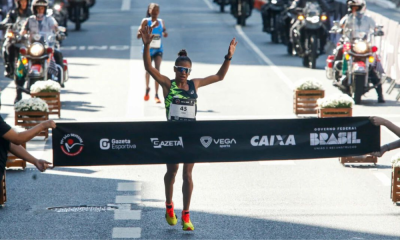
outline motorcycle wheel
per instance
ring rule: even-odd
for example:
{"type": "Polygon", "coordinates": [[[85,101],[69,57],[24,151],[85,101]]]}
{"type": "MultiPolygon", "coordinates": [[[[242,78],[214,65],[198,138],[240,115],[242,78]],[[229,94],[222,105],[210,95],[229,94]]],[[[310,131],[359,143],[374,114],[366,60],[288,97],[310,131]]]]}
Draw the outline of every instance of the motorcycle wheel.
{"type": "Polygon", "coordinates": [[[223,12],[225,12],[225,4],[224,0],[220,3],[220,10],[221,14],[223,12]]]}
{"type": "Polygon", "coordinates": [[[289,41],[288,40],[287,47],[287,52],[289,55],[293,55],[293,46],[291,42],[289,41]]]}
{"type": "Polygon", "coordinates": [[[308,64],[311,69],[315,69],[316,67],[316,63],[318,47],[318,43],[316,35],[312,35],[310,38],[311,56],[310,54],[309,60],[309,64],[308,64]]]}
{"type": "Polygon", "coordinates": [[[360,104],[361,102],[361,98],[364,93],[365,77],[367,76],[363,75],[353,75],[353,80],[352,87],[353,97],[355,104],[360,104]]]}
{"type": "Polygon", "coordinates": [[[246,17],[243,15],[239,16],[237,18],[237,25],[245,26],[246,17]]]}
{"type": "Polygon", "coordinates": [[[75,8],[75,30],[78,31],[81,29],[80,15],[81,11],[81,6],[77,5],[75,8]]]}
{"type": "Polygon", "coordinates": [[[304,55],[303,60],[302,62],[304,67],[309,67],[309,56],[305,56],[304,55]]]}
{"type": "Polygon", "coordinates": [[[279,43],[279,39],[278,32],[275,30],[271,32],[271,41],[274,43],[279,43]]]}

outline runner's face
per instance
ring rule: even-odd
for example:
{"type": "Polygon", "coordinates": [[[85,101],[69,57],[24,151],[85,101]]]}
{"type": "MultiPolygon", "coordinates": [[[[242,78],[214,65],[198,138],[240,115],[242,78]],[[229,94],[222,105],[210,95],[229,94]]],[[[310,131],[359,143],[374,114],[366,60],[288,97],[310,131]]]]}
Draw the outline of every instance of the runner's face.
{"type": "Polygon", "coordinates": [[[27,0],[20,0],[19,3],[19,4],[21,8],[21,9],[25,10],[27,7],[27,0]]]}
{"type": "Polygon", "coordinates": [[[150,8],[149,12],[150,12],[151,17],[156,18],[158,17],[159,13],[159,7],[155,6],[156,7],[150,8]]]}
{"type": "MultiPolygon", "coordinates": [[[[187,79],[190,74],[189,72],[189,74],[184,71],[183,72],[179,71],[174,67],[174,72],[175,70],[176,75],[175,79],[178,79],[182,81],[188,80],[187,79]]],[[[184,61],[180,62],[175,66],[178,66],[187,68],[191,68],[191,66],[190,62],[184,61]]]]}

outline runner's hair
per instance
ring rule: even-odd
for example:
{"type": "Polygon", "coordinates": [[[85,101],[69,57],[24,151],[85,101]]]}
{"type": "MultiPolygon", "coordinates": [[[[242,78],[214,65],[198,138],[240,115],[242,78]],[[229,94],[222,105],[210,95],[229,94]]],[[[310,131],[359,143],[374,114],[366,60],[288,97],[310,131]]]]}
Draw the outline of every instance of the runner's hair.
{"type": "Polygon", "coordinates": [[[192,65],[192,61],[190,59],[187,55],[187,51],[184,49],[183,49],[178,52],[178,57],[175,62],[176,67],[181,62],[189,62],[191,66],[192,65]]]}
{"type": "Polygon", "coordinates": [[[146,15],[146,17],[150,17],[151,16],[150,12],[150,8],[151,9],[155,7],[158,7],[159,9],[159,4],[155,3],[150,3],[147,10],[146,15]]]}

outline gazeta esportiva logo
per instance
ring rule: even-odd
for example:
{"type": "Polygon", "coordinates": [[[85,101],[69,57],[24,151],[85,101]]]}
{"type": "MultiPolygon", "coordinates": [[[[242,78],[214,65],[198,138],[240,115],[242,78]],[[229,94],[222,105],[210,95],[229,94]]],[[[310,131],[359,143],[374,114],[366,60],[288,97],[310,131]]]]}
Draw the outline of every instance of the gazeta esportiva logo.
{"type": "Polygon", "coordinates": [[[83,149],[84,146],[82,138],[78,135],[73,133],[69,134],[67,134],[61,139],[60,146],[63,153],[69,156],[75,156],[81,153],[83,149]]]}

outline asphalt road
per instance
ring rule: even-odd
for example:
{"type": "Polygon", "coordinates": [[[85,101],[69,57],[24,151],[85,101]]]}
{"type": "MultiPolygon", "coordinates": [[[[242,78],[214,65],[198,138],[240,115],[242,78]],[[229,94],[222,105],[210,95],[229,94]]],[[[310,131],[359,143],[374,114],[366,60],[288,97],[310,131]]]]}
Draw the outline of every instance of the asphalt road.
{"type": "MultiPolygon", "coordinates": [[[[164,194],[163,177],[166,169],[164,165],[66,168],[58,168],[42,173],[33,168],[7,171],[7,186],[8,202],[0,211],[0,239],[101,239],[124,238],[161,239],[400,239],[400,207],[392,204],[390,197],[390,159],[397,151],[392,151],[380,158],[377,166],[365,165],[342,166],[337,159],[235,163],[196,164],[193,172],[194,186],[191,207],[191,219],[196,228],[194,232],[183,232],[179,224],[171,228],[164,220],[164,194]],[[84,208],[59,212],[47,210],[54,206],[99,206],[99,212],[84,208]],[[115,205],[119,210],[112,210],[115,205]]],[[[160,0],[160,18],[164,19],[169,35],[164,41],[164,54],[161,71],[166,76],[173,77],[173,65],[179,50],[185,48],[193,62],[192,78],[215,74],[222,63],[231,39],[235,36],[239,42],[228,73],[222,82],[200,89],[198,103],[198,119],[266,119],[297,118],[292,112],[293,83],[302,78],[315,78],[323,84],[327,96],[339,93],[326,78],[324,69],[326,56],[319,57],[316,71],[302,67],[300,58],[286,55],[285,46],[272,44],[269,36],[261,31],[261,15],[255,10],[244,27],[238,27],[235,20],[228,12],[221,14],[211,0],[160,0]]],[[[70,65],[70,79],[61,93],[62,105],[61,119],[54,118],[56,122],[165,120],[165,106],[154,102],[154,85],[151,81],[151,101],[144,102],[144,71],[141,56],[141,40],[137,40],[135,34],[150,1],[99,0],[92,9],[90,19],[82,25],[82,30],[78,32],[71,30],[62,50],[70,65]]],[[[371,91],[364,96],[362,104],[354,107],[354,116],[382,116],[400,125],[399,103],[395,101],[395,93],[386,95],[386,104],[376,104],[376,93],[371,91]]],[[[9,124],[13,125],[13,100],[15,96],[14,83],[0,77],[2,92],[2,115],[9,124]]],[[[52,160],[51,137],[45,142],[39,137],[28,143],[28,150],[38,157],[52,160]]],[[[175,185],[174,201],[178,218],[182,209],[181,174],[179,170],[175,185]]],[[[382,144],[396,140],[395,136],[382,127],[382,144]]]]}

